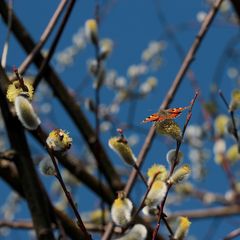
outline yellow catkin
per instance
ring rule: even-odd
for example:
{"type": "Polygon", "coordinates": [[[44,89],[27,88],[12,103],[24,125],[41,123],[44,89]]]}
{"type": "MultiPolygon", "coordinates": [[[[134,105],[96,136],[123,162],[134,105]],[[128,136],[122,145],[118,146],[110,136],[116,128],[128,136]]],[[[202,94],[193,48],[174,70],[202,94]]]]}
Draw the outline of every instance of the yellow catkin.
{"type": "Polygon", "coordinates": [[[131,214],[133,207],[132,203],[129,199],[124,196],[124,194],[120,194],[117,199],[115,199],[112,205],[111,210],[111,217],[114,223],[119,226],[124,226],[131,221],[131,214]]]}
{"type": "Polygon", "coordinates": [[[180,141],[182,133],[180,128],[176,122],[171,119],[166,119],[166,120],[158,122],[155,123],[156,130],[158,134],[168,135],[169,136],[176,140],[180,141]]]}
{"type": "Polygon", "coordinates": [[[227,160],[231,163],[235,163],[236,161],[240,159],[240,155],[238,151],[238,145],[236,144],[232,145],[227,151],[226,156],[227,160]]]}
{"type": "Polygon", "coordinates": [[[86,36],[95,44],[96,44],[98,40],[97,41],[98,37],[98,27],[97,23],[95,19],[90,19],[85,22],[85,28],[86,36]]]}
{"type": "Polygon", "coordinates": [[[119,155],[124,161],[126,163],[133,166],[135,163],[136,159],[130,147],[127,142],[122,141],[121,138],[117,137],[112,137],[114,138],[109,139],[109,147],[113,149],[115,152],[119,154],[119,155]]]}
{"type": "Polygon", "coordinates": [[[186,235],[187,235],[189,228],[191,224],[191,223],[187,217],[179,217],[179,224],[176,231],[174,235],[174,239],[179,240],[183,240],[186,235]]]}
{"type": "Polygon", "coordinates": [[[177,169],[170,178],[169,181],[169,182],[174,184],[180,182],[185,177],[189,174],[190,174],[191,170],[190,166],[186,164],[187,165],[184,165],[177,169]]]}
{"type": "Polygon", "coordinates": [[[29,101],[30,100],[32,100],[34,91],[32,84],[30,81],[24,81],[25,86],[28,88],[28,92],[24,91],[23,90],[20,86],[19,81],[15,81],[9,85],[7,91],[6,96],[9,101],[10,102],[14,102],[16,97],[20,95],[20,94],[24,92],[27,93],[29,101]]]}
{"type": "Polygon", "coordinates": [[[225,132],[227,124],[229,120],[228,116],[223,114],[219,114],[221,115],[218,115],[216,119],[215,118],[214,127],[216,134],[221,135],[223,135],[225,132]]]}
{"type": "Polygon", "coordinates": [[[154,207],[161,203],[161,202],[165,195],[167,191],[167,186],[165,182],[160,180],[155,180],[157,181],[154,181],[145,201],[145,205],[150,207],[154,207]]]}
{"type": "Polygon", "coordinates": [[[28,99],[23,96],[19,95],[20,96],[16,96],[14,103],[16,113],[18,118],[22,124],[26,129],[32,130],[36,130],[39,126],[41,123],[41,122],[34,110],[31,103],[30,103],[28,99]]]}
{"type": "Polygon", "coordinates": [[[48,147],[55,151],[64,151],[70,148],[72,144],[72,139],[69,135],[68,133],[61,129],[54,129],[54,130],[50,132],[48,137],[46,141],[48,147]]]}
{"type": "Polygon", "coordinates": [[[234,89],[232,92],[231,97],[231,101],[230,106],[231,110],[236,110],[240,108],[240,90],[238,89],[234,89]]]}
{"type": "Polygon", "coordinates": [[[149,168],[147,173],[149,180],[150,183],[151,181],[154,177],[155,177],[156,180],[166,180],[167,176],[167,174],[168,174],[165,166],[163,165],[157,164],[153,164],[155,165],[151,165],[153,166],[149,168]],[[155,176],[157,174],[156,178],[155,176]]]}

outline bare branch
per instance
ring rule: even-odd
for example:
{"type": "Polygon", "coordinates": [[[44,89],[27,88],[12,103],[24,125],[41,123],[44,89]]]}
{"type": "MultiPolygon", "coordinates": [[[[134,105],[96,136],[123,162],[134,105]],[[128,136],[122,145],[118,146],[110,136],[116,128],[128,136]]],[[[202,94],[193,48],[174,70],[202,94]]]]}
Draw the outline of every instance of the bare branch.
{"type": "Polygon", "coordinates": [[[9,42],[11,33],[12,21],[12,10],[13,6],[11,5],[13,5],[12,0],[9,0],[8,3],[8,29],[5,42],[4,45],[2,54],[1,63],[2,67],[4,68],[6,67],[8,51],[9,47],[9,42]]]}
{"type": "Polygon", "coordinates": [[[23,62],[18,69],[19,69],[20,74],[24,74],[27,69],[32,62],[37,53],[39,53],[39,52],[46,42],[51,34],[58,20],[68,1],[66,0],[61,0],[57,8],[49,22],[42,35],[38,43],[23,62]]]}
{"type": "MultiPolygon", "coordinates": [[[[123,187],[119,177],[104,149],[99,139],[96,139],[95,133],[91,126],[73,97],[68,91],[55,72],[48,64],[43,74],[44,77],[47,81],[52,89],[55,95],[60,101],[63,105],[73,120],[79,130],[83,136],[90,149],[96,158],[98,158],[101,163],[101,170],[111,188],[115,192],[123,187]]],[[[12,30],[15,36],[23,47],[26,52],[29,53],[34,49],[35,45],[33,40],[21,23],[13,12],[13,19],[12,30]]],[[[4,0],[0,0],[0,12],[2,16],[4,21],[7,22],[8,17],[6,4],[4,0]]],[[[40,68],[44,58],[39,52],[34,59],[34,63],[40,68]]]]}
{"type": "Polygon", "coordinates": [[[14,221],[0,220],[0,228],[4,227],[18,229],[33,229],[33,224],[31,220],[20,220],[14,221]]]}
{"type": "MultiPolygon", "coordinates": [[[[167,94],[163,102],[160,107],[160,109],[167,108],[173,99],[180,85],[185,74],[189,68],[195,56],[195,54],[199,48],[203,39],[209,28],[223,0],[217,0],[213,7],[205,18],[197,35],[186,56],[167,94]]],[[[152,142],[155,135],[155,128],[156,127],[152,126],[147,136],[139,154],[136,164],[140,168],[147,154],[151,147],[152,142]]],[[[135,168],[131,173],[131,174],[126,185],[124,190],[126,193],[128,195],[133,187],[136,180],[137,174],[135,168]]],[[[110,239],[111,235],[111,230],[113,230],[113,225],[109,223],[108,230],[104,235],[102,239],[106,240],[110,239]]]]}
{"type": "Polygon", "coordinates": [[[238,18],[238,23],[240,23],[240,2],[237,0],[230,0],[234,8],[238,18]]]}
{"type": "MultiPolygon", "coordinates": [[[[15,119],[9,110],[7,101],[4,93],[4,89],[1,84],[0,95],[0,104],[2,113],[10,142],[11,146],[17,153],[19,157],[19,161],[16,161],[16,165],[19,173],[21,176],[20,181],[29,206],[37,236],[40,239],[54,239],[51,227],[51,221],[48,208],[48,204],[45,190],[43,188],[35,171],[33,162],[31,158],[30,153],[23,129],[20,123],[15,116],[15,119]]],[[[8,82],[7,77],[2,67],[0,66],[0,79],[6,79],[5,82],[8,82]]]]}
{"type": "Polygon", "coordinates": [[[225,237],[224,236],[224,240],[230,240],[235,238],[239,236],[240,236],[240,228],[238,228],[236,229],[231,232],[225,237]]]}
{"type": "Polygon", "coordinates": [[[217,207],[202,209],[190,210],[174,212],[169,215],[168,218],[170,220],[177,218],[179,216],[185,216],[191,219],[197,219],[201,218],[202,219],[206,218],[219,217],[226,217],[230,216],[237,215],[240,213],[240,206],[238,205],[230,205],[232,206],[217,207]]]}
{"type": "Polygon", "coordinates": [[[70,0],[70,2],[67,8],[66,12],[60,25],[57,33],[51,45],[47,55],[44,60],[41,64],[39,71],[36,77],[35,78],[33,86],[36,88],[40,81],[46,68],[52,57],[54,53],[58,43],[61,37],[66,25],[71,13],[76,2],[76,0],[70,0]]]}
{"type": "Polygon", "coordinates": [[[235,116],[233,109],[232,110],[226,99],[222,91],[220,90],[219,89],[219,94],[221,98],[226,106],[230,114],[233,127],[233,133],[232,133],[234,137],[236,140],[238,147],[238,151],[240,154],[240,142],[237,129],[236,124],[235,118],[234,114],[235,116]]]}
{"type": "MultiPolygon", "coordinates": [[[[13,189],[22,197],[25,198],[25,195],[21,184],[16,166],[11,162],[6,160],[0,160],[0,177],[2,177],[4,181],[6,181],[11,187],[13,189]]],[[[59,220],[67,234],[73,239],[83,238],[84,236],[82,232],[80,230],[72,220],[73,219],[69,219],[67,215],[61,211],[56,208],[53,207],[49,199],[48,200],[49,211],[58,217],[59,220]]],[[[14,155],[12,161],[19,161],[19,159],[17,155],[15,157],[14,155]]]]}

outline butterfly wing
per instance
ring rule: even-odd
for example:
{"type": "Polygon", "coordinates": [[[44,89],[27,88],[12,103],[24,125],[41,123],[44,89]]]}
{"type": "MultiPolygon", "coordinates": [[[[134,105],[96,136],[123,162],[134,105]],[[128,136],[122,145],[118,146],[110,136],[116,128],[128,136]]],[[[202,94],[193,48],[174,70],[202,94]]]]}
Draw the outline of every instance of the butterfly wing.
{"type": "Polygon", "coordinates": [[[168,113],[167,119],[168,117],[168,119],[172,119],[177,117],[186,109],[190,107],[188,105],[187,107],[183,107],[175,108],[168,109],[166,110],[168,113]]]}
{"type": "Polygon", "coordinates": [[[186,107],[172,108],[165,110],[160,110],[158,113],[154,113],[152,114],[148,117],[143,120],[143,123],[151,122],[162,121],[168,119],[173,119],[179,116],[185,109],[189,108],[189,106],[186,107]]]}
{"type": "Polygon", "coordinates": [[[143,120],[143,123],[151,122],[160,121],[158,120],[159,118],[159,114],[158,113],[154,113],[152,114],[148,117],[143,120]]]}
{"type": "Polygon", "coordinates": [[[151,115],[143,120],[143,123],[151,122],[162,121],[168,118],[166,113],[165,110],[161,110],[161,112],[151,114],[151,115]]]}

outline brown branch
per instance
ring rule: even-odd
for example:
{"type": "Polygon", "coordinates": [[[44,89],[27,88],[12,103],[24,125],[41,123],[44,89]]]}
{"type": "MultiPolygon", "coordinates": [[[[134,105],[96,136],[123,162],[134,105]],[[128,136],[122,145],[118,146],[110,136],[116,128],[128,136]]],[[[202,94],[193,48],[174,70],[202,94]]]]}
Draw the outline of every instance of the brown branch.
{"type": "Polygon", "coordinates": [[[231,232],[225,237],[224,236],[224,240],[230,240],[235,238],[239,236],[240,236],[240,228],[238,228],[236,229],[231,232]]]}
{"type": "Polygon", "coordinates": [[[240,214],[240,206],[238,205],[229,205],[231,206],[217,207],[209,208],[192,210],[180,211],[174,212],[170,214],[169,213],[168,219],[170,220],[175,219],[180,216],[185,216],[191,219],[201,219],[208,218],[223,217],[227,217],[240,214]]]}
{"type": "MultiPolygon", "coordinates": [[[[34,225],[38,239],[54,239],[51,227],[51,221],[48,208],[48,204],[45,190],[43,188],[36,173],[34,166],[23,129],[20,123],[15,116],[14,118],[8,107],[8,104],[4,93],[6,89],[4,89],[1,80],[0,95],[0,103],[2,115],[4,120],[10,143],[11,147],[17,152],[19,159],[15,163],[17,167],[18,171],[21,176],[20,181],[31,213],[34,225]]],[[[0,78],[5,80],[5,82],[8,82],[7,77],[2,67],[0,65],[0,78]]]]}
{"type": "MultiPolygon", "coordinates": [[[[181,141],[178,141],[177,139],[177,143],[175,157],[173,164],[171,164],[171,167],[169,173],[168,179],[170,179],[170,178],[174,172],[175,169],[178,163],[178,156],[179,152],[182,142],[187,126],[191,118],[192,114],[192,109],[195,102],[197,98],[199,93],[197,91],[192,101],[191,102],[190,108],[187,116],[186,121],[183,128],[181,139],[181,141]]],[[[167,191],[159,207],[158,219],[156,227],[153,233],[153,240],[155,240],[158,232],[160,228],[161,219],[163,218],[164,214],[163,215],[164,209],[164,208],[168,195],[169,192],[173,184],[168,182],[167,191]]]]}
{"type": "Polygon", "coordinates": [[[12,0],[9,0],[8,5],[8,24],[7,22],[8,28],[5,41],[3,48],[3,50],[1,60],[1,64],[4,69],[5,69],[7,62],[7,58],[9,46],[10,37],[11,33],[12,21],[12,11],[13,5],[12,0]]]}
{"type": "Polygon", "coordinates": [[[24,197],[24,195],[22,187],[20,184],[19,179],[18,172],[14,163],[14,162],[18,160],[18,158],[14,156],[13,158],[12,156],[12,162],[8,160],[4,159],[0,159],[0,175],[10,186],[12,188],[17,192],[20,193],[21,196],[24,197]],[[18,183],[18,184],[15,183],[19,182],[18,183]]]}
{"type": "Polygon", "coordinates": [[[49,22],[43,33],[40,38],[39,42],[38,43],[32,50],[28,55],[26,59],[23,62],[18,69],[19,69],[20,74],[24,74],[27,69],[32,62],[37,53],[39,53],[39,52],[45,43],[48,39],[52,32],[58,20],[68,1],[66,0],[61,0],[57,8],[49,22]]]}
{"type": "MultiPolygon", "coordinates": [[[[28,230],[32,230],[33,228],[33,224],[31,220],[16,220],[12,221],[4,220],[0,220],[0,228],[6,227],[9,228],[17,230],[23,230],[21,229],[28,230]]],[[[85,223],[85,225],[88,231],[95,232],[104,232],[105,226],[101,226],[97,224],[89,223],[85,223]]],[[[122,232],[121,228],[117,228],[116,226],[115,231],[116,234],[121,234],[122,232]]],[[[52,227],[53,229],[57,227],[54,224],[52,227]]]]}
{"type": "MultiPolygon", "coordinates": [[[[94,192],[106,202],[111,205],[114,199],[114,195],[112,191],[104,184],[102,185],[102,189],[99,189],[99,183],[97,179],[89,173],[86,171],[85,167],[81,162],[81,160],[74,158],[76,157],[71,156],[68,154],[57,154],[57,158],[62,165],[67,169],[77,178],[94,192]]],[[[42,140],[36,132],[31,132],[33,135],[39,142],[44,148],[47,136],[47,134],[43,131],[42,130],[42,135],[43,139],[42,140]]],[[[8,82],[4,81],[7,79],[0,79],[2,80],[1,84],[6,88],[7,88],[8,82]]]]}
{"type": "Polygon", "coordinates": [[[36,77],[35,78],[33,86],[34,86],[35,89],[39,83],[42,77],[56,49],[58,43],[61,37],[69,18],[74,6],[76,2],[76,0],[70,0],[70,2],[67,8],[66,12],[60,25],[56,35],[51,45],[47,55],[44,60],[41,64],[39,71],[36,77]]]}
{"type": "Polygon", "coordinates": [[[0,220],[0,228],[4,227],[18,229],[33,229],[33,224],[31,220],[20,220],[14,221],[0,220]]]}
{"type": "MultiPolygon", "coordinates": [[[[20,182],[18,173],[16,168],[14,164],[13,163],[12,165],[10,161],[7,162],[8,166],[6,169],[6,167],[2,167],[2,163],[1,165],[2,160],[0,160],[0,177],[1,177],[9,184],[11,188],[15,190],[18,194],[24,198],[24,194],[20,182]]],[[[85,238],[82,232],[76,226],[71,219],[70,219],[61,211],[56,208],[52,207],[55,213],[59,219],[65,230],[68,235],[73,239],[85,238]]],[[[146,221],[141,218],[137,217],[139,218],[136,218],[136,221],[141,223],[143,224],[151,230],[150,226],[146,221]]],[[[119,233],[120,233],[119,229],[117,226],[114,230],[114,232],[119,233]]],[[[89,224],[85,223],[84,223],[87,229],[92,231],[91,228],[88,229],[89,224]]],[[[15,161],[18,161],[18,156],[15,156],[15,161]]],[[[147,239],[151,240],[151,235],[149,235],[147,239]]],[[[160,237],[157,239],[162,240],[164,239],[160,237]]],[[[106,226],[104,226],[104,229],[106,229],[106,226]]]]}
{"type": "Polygon", "coordinates": [[[47,145],[46,147],[47,151],[51,159],[54,166],[56,172],[55,176],[59,182],[62,188],[69,203],[77,219],[77,223],[80,228],[84,234],[86,238],[86,239],[90,240],[92,239],[88,232],[87,231],[81,217],[73,200],[71,193],[68,191],[66,186],[64,182],[59,169],[58,166],[57,162],[54,155],[54,151],[50,148],[47,145]]]}
{"type": "Polygon", "coordinates": [[[237,0],[230,0],[232,4],[238,18],[238,22],[240,25],[240,2],[237,0]]]}
{"type": "MultiPolygon", "coordinates": [[[[122,189],[122,185],[119,177],[103,147],[99,139],[96,139],[95,133],[76,101],[68,91],[50,65],[47,65],[45,70],[43,76],[47,81],[52,89],[55,95],[60,101],[63,105],[66,110],[73,120],[79,130],[83,136],[87,144],[95,157],[98,158],[101,163],[101,170],[113,192],[122,189]]],[[[21,23],[13,12],[12,26],[12,30],[15,36],[22,46],[24,50],[29,54],[35,46],[35,44],[33,40],[21,23]]],[[[0,0],[0,12],[6,24],[8,17],[7,6],[4,0],[0,0]]],[[[34,62],[39,69],[44,59],[43,54],[37,53],[34,62]]]]}
{"type": "MultiPolygon", "coordinates": [[[[56,153],[56,156],[59,162],[73,175],[80,181],[86,185],[88,187],[102,199],[110,205],[112,203],[114,199],[114,195],[112,191],[104,184],[102,184],[102,189],[99,189],[99,182],[96,178],[86,171],[86,167],[85,166],[81,161],[81,160],[67,153],[66,154],[56,153]]],[[[47,136],[47,135],[42,128],[42,139],[40,139],[39,135],[35,132],[31,132],[36,139],[44,148],[47,136]]]]}
{"type": "MultiPolygon", "coordinates": [[[[5,182],[10,185],[10,187],[18,193],[21,197],[25,198],[25,195],[23,191],[22,184],[21,186],[19,175],[16,166],[11,162],[3,159],[1,160],[0,161],[0,177],[2,177],[5,182]]],[[[53,207],[49,199],[48,198],[49,210],[53,211],[54,215],[56,215],[60,221],[66,232],[72,239],[75,239],[84,238],[84,235],[72,220],[68,218],[68,216],[64,213],[56,208],[53,207]]],[[[15,162],[19,161],[18,155],[14,155],[11,160],[15,162]]]]}
{"type": "MultiPolygon", "coordinates": [[[[223,0],[218,0],[215,4],[211,11],[209,12],[204,21],[196,37],[185,58],[172,84],[164,100],[159,109],[164,109],[168,107],[176,93],[181,82],[186,73],[190,66],[195,56],[195,54],[199,48],[201,43],[211,24],[215,16],[220,5],[223,0]]],[[[138,165],[141,166],[151,146],[153,139],[155,135],[155,127],[153,126],[150,130],[147,136],[144,144],[139,154],[137,162],[138,165]]],[[[131,175],[125,188],[125,192],[128,193],[130,192],[134,184],[136,176],[136,172],[132,171],[131,175]]]]}
{"type": "MultiPolygon", "coordinates": [[[[208,14],[204,20],[198,33],[185,58],[184,59],[182,64],[163,102],[160,107],[160,109],[164,109],[168,107],[176,93],[180,85],[185,74],[189,68],[194,58],[196,53],[200,46],[202,41],[210,26],[223,0],[217,0],[213,7],[208,14]]],[[[156,127],[152,126],[149,131],[144,143],[138,156],[136,164],[138,165],[139,169],[143,163],[146,156],[151,147],[151,145],[155,135],[155,128],[156,127]]],[[[136,181],[137,173],[135,168],[131,173],[124,190],[128,196],[136,181]]],[[[111,231],[113,230],[113,225],[109,224],[108,229],[105,233],[102,239],[106,240],[110,239],[111,235],[111,231]]]]}
{"type": "Polygon", "coordinates": [[[227,101],[222,91],[220,90],[219,89],[219,94],[221,98],[226,106],[230,114],[233,127],[233,131],[232,133],[237,143],[238,147],[238,151],[240,154],[240,142],[237,129],[236,124],[234,111],[230,106],[227,101]]]}

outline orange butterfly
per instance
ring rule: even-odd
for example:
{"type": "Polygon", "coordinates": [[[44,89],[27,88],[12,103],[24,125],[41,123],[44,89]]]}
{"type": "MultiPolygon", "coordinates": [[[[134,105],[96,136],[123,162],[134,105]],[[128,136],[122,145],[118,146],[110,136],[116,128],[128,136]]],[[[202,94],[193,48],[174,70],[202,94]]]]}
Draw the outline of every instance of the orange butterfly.
{"type": "Polygon", "coordinates": [[[152,122],[156,122],[163,121],[167,119],[173,119],[177,117],[186,109],[190,107],[191,106],[188,106],[186,107],[173,108],[162,110],[161,109],[158,113],[154,113],[152,114],[148,117],[143,120],[143,123],[152,122]]]}

